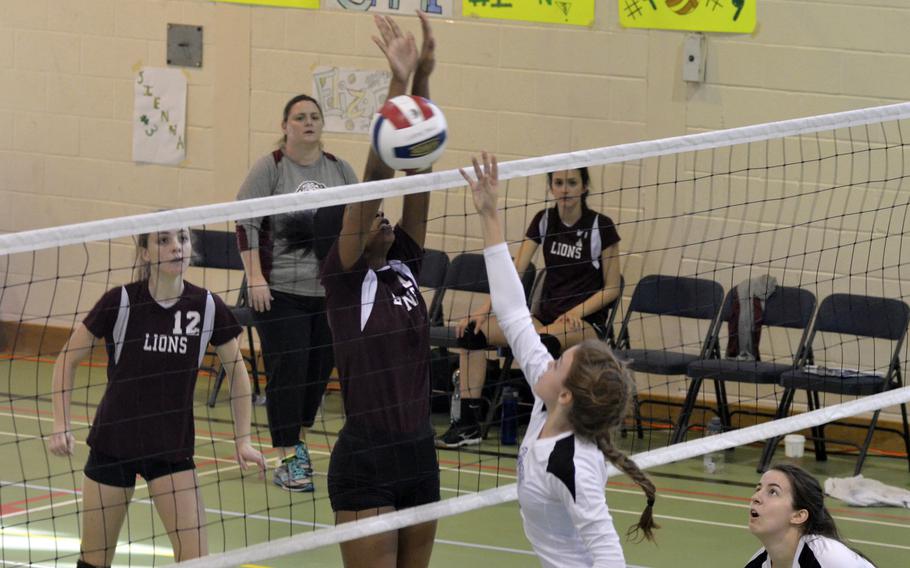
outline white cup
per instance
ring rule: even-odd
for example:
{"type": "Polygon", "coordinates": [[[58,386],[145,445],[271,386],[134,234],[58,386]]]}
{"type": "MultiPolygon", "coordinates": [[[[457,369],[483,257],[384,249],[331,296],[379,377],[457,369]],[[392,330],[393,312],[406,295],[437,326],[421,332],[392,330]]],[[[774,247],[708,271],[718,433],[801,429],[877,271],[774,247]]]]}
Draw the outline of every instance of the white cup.
{"type": "Polygon", "coordinates": [[[785,445],[785,455],[790,458],[799,458],[803,457],[805,448],[805,436],[798,434],[785,435],[784,441],[785,445]]]}

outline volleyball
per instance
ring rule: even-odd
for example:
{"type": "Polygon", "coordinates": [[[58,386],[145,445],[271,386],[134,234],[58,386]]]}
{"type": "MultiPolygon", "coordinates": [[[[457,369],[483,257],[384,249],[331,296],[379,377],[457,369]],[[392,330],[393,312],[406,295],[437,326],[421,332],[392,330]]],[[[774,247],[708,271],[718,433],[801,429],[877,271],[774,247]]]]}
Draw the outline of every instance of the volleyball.
{"type": "Polygon", "coordinates": [[[447,137],[447,123],[441,110],[429,100],[419,96],[409,95],[403,95],[387,100],[374,117],[370,127],[371,143],[375,152],[385,164],[396,170],[414,171],[428,168],[443,154],[447,137]]]}
{"type": "Polygon", "coordinates": [[[698,7],[698,0],[665,0],[666,6],[679,15],[687,15],[698,7]]]}

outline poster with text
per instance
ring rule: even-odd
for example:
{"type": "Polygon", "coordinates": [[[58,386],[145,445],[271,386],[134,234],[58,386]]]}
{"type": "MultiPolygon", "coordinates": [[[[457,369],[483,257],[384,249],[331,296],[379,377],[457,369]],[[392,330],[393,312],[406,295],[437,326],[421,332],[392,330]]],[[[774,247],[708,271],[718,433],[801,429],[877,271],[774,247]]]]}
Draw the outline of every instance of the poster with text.
{"type": "Polygon", "coordinates": [[[177,165],[184,160],[186,155],[185,134],[186,101],[187,95],[187,79],[181,70],[145,67],[139,70],[134,86],[133,143],[133,161],[170,165],[177,165]]]}
{"type": "Polygon", "coordinates": [[[359,133],[367,133],[373,116],[385,101],[391,76],[389,71],[369,70],[320,66],[313,70],[313,93],[323,110],[325,121],[324,130],[330,132],[359,133]]]}
{"type": "Polygon", "coordinates": [[[453,17],[453,0],[323,0],[323,8],[337,10],[378,12],[405,15],[414,15],[415,10],[420,10],[432,16],[453,17]]]}
{"type": "Polygon", "coordinates": [[[462,0],[462,14],[466,17],[473,17],[575,25],[582,26],[593,26],[595,13],[595,0],[462,0]]]}
{"type": "Polygon", "coordinates": [[[757,0],[618,0],[619,12],[621,26],[632,28],[663,29],[709,32],[742,33],[752,33],[756,26],[757,17],[756,10],[757,0]]]}
{"type": "Polygon", "coordinates": [[[216,2],[242,4],[269,6],[295,8],[316,9],[320,8],[320,0],[213,0],[216,2]]]}

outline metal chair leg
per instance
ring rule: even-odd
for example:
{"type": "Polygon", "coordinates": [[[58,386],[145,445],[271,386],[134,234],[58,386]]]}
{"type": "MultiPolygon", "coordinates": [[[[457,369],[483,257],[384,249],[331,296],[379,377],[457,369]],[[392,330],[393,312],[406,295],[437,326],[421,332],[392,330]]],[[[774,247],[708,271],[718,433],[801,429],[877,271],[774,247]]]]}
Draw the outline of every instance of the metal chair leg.
{"type": "Polygon", "coordinates": [[[671,444],[675,444],[684,441],[690,417],[696,401],[703,380],[699,378],[692,378],[690,384],[683,407],[677,420],[671,440],[671,444]]]}

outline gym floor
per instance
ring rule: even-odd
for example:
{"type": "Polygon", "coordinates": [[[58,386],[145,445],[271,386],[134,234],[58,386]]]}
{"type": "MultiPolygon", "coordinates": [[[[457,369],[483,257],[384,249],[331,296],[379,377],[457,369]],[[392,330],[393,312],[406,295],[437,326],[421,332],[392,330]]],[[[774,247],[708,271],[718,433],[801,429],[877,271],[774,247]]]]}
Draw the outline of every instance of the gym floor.
{"type": "MultiPolygon", "coordinates": [[[[103,390],[104,368],[81,368],[77,385],[93,384],[74,399],[73,410],[78,447],[71,461],[48,455],[41,437],[52,429],[50,393],[51,360],[0,360],[5,400],[0,406],[0,566],[73,566],[79,549],[78,509],[80,505],[81,470],[89,450],[84,444],[89,418],[103,390]]],[[[214,553],[333,525],[324,476],[335,435],[342,423],[339,393],[327,394],[322,417],[308,438],[317,474],[315,494],[289,494],[271,484],[271,470],[263,482],[252,473],[242,474],[232,458],[231,423],[226,388],[213,410],[204,405],[209,381],[201,374],[197,389],[197,464],[209,521],[209,549],[214,553]]],[[[656,544],[623,541],[627,562],[638,567],[741,567],[760,546],[747,530],[748,501],[758,477],[755,471],[760,447],[742,447],[725,454],[725,470],[712,475],[705,474],[701,460],[694,459],[649,470],[659,492],[655,512],[660,527],[656,544]]],[[[440,520],[431,566],[437,567],[494,566],[500,568],[540,566],[522,532],[518,505],[514,502],[440,520]]],[[[851,508],[832,498],[827,501],[845,538],[881,568],[904,566],[910,549],[910,510],[889,508],[851,508]]],[[[500,447],[495,432],[478,449],[439,452],[443,498],[515,482],[515,447],[500,447]]],[[[120,541],[114,566],[158,566],[173,562],[170,544],[140,481],[120,541]]],[[[607,486],[607,500],[618,530],[622,533],[636,520],[645,502],[641,491],[625,477],[615,477],[607,486]]],[[[910,474],[905,460],[875,455],[868,460],[862,474],[897,487],[910,488],[910,474]]],[[[288,557],[264,560],[248,566],[289,567],[338,567],[342,562],[336,545],[288,557]]],[[[819,477],[852,475],[854,456],[832,454],[827,462],[816,462],[810,452],[798,462],[819,477]]],[[[254,407],[254,433],[273,466],[277,455],[270,447],[264,407],[254,407]]],[[[433,415],[440,433],[448,417],[433,415]]],[[[650,443],[657,446],[664,440],[654,437],[650,443]]]]}

